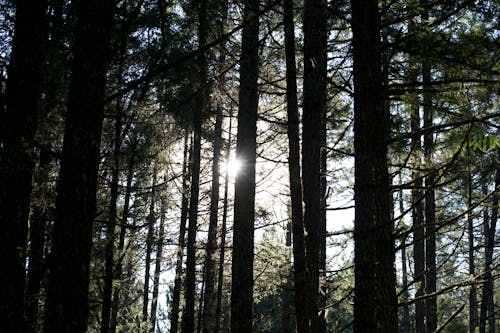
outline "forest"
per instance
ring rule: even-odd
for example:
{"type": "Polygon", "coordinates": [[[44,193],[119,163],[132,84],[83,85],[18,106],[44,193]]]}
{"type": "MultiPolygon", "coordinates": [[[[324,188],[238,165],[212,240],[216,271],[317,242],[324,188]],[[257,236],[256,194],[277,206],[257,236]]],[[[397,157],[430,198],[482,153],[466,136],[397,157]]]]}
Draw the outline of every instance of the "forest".
{"type": "Polygon", "coordinates": [[[0,332],[11,333],[411,333],[494,333],[500,331],[500,235],[497,229],[500,187],[500,0],[445,0],[0,0],[0,332]]]}

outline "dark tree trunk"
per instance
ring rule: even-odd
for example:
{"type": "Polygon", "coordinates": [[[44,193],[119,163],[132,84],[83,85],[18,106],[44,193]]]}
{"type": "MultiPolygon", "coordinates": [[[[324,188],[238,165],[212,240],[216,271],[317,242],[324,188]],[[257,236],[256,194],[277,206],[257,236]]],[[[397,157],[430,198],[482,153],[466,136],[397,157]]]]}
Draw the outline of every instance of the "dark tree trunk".
{"type": "MultiPolygon", "coordinates": [[[[423,184],[423,179],[421,170],[422,166],[422,141],[420,135],[415,135],[411,141],[412,152],[414,155],[412,176],[414,189],[411,190],[412,206],[413,249],[414,265],[414,269],[415,297],[423,297],[425,290],[425,241],[424,218],[424,205],[422,188],[423,184]]],[[[411,116],[411,132],[418,132],[421,128],[421,120],[418,94],[411,94],[409,105],[411,116]]],[[[415,333],[425,333],[425,300],[420,300],[415,303],[415,333]]],[[[409,82],[417,82],[419,73],[418,64],[410,55],[409,82]]],[[[416,29],[413,26],[412,30],[416,29]]]]}
{"type": "Polygon", "coordinates": [[[205,290],[203,316],[203,333],[215,333],[216,314],[215,316],[217,295],[215,287],[216,279],[216,268],[215,257],[217,246],[217,228],[218,218],[219,196],[219,179],[220,175],[219,166],[221,147],[222,121],[222,109],[218,106],[216,118],[214,138],[214,147],[212,173],[211,203],[210,208],[210,218],[207,243],[206,247],[205,270],[205,290]]]}
{"type": "MultiPolygon", "coordinates": [[[[200,173],[201,136],[203,115],[206,105],[206,97],[205,84],[207,81],[207,66],[205,53],[201,52],[197,58],[197,91],[194,105],[193,130],[194,134],[193,151],[192,174],[190,201],[186,262],[185,304],[182,323],[183,332],[194,332],[195,324],[195,311],[196,257],[196,243],[197,223],[199,199],[200,173]]],[[[207,32],[207,4],[205,0],[198,4],[198,47],[202,47],[206,44],[207,32]]]]}
{"type": "MultiPolygon", "coordinates": [[[[39,332],[38,321],[38,311],[40,296],[40,291],[46,267],[44,260],[44,250],[47,213],[48,208],[46,205],[38,204],[33,206],[33,212],[30,220],[29,241],[29,250],[28,254],[29,260],[29,264],[27,278],[25,300],[25,316],[27,332],[39,332]]],[[[51,158],[47,149],[41,148],[38,169],[35,178],[39,188],[39,194],[42,200],[50,197],[47,184],[51,158]]]]}
{"type": "Polygon", "coordinates": [[[256,153],[256,127],[258,108],[258,95],[257,91],[259,48],[259,0],[244,0],[244,20],[247,24],[243,27],[242,38],[242,47],[240,61],[240,79],[237,146],[236,150],[237,158],[242,165],[235,182],[234,220],[233,237],[231,298],[231,333],[252,333],[253,301],[254,225],[255,221],[255,175],[256,153]]]}
{"type": "MultiPolygon", "coordinates": [[[[131,145],[131,149],[129,153],[128,170],[127,175],[123,209],[122,213],[119,240],[117,248],[117,252],[120,256],[116,265],[115,279],[121,283],[123,267],[123,259],[125,255],[124,250],[126,232],[127,228],[126,227],[129,215],[129,208],[135,164],[135,150],[137,143],[136,137],[134,135],[131,145]]],[[[118,312],[120,300],[121,285],[119,285],[114,288],[111,308],[110,333],[116,333],[118,312]]]]}
{"type": "Polygon", "coordinates": [[[151,263],[151,255],[153,250],[154,234],[154,225],[156,222],[155,211],[156,199],[157,171],[157,167],[155,163],[153,174],[153,177],[151,194],[150,209],[148,219],[148,228],[146,242],[145,276],[143,294],[143,309],[142,307],[143,320],[145,323],[148,319],[149,293],[149,287],[151,275],[150,273],[151,263]]]}
{"type": "Polygon", "coordinates": [[[186,224],[188,215],[189,195],[188,197],[190,186],[189,187],[190,171],[193,168],[190,166],[191,156],[191,148],[187,146],[189,137],[187,129],[186,131],[184,141],[183,172],[182,190],[181,213],[178,241],[178,246],[176,256],[176,264],[174,286],[173,291],[172,308],[170,321],[171,331],[173,333],[177,333],[179,326],[179,313],[180,297],[182,286],[182,275],[183,253],[185,245],[185,240],[186,224]]]}
{"type": "Polygon", "coordinates": [[[307,311],[311,332],[318,332],[319,328],[318,302],[319,288],[319,271],[321,207],[321,149],[323,121],[323,116],[326,111],[326,95],[327,13],[327,5],[325,0],[306,0],[304,4],[304,72],[303,105],[303,137],[302,154],[304,218],[308,295],[306,303],[300,307],[307,311]]]}
{"type": "Polygon", "coordinates": [[[156,243],[157,245],[155,263],[155,268],[153,280],[153,291],[151,303],[150,325],[150,333],[154,333],[156,324],[159,290],[159,286],[161,270],[161,265],[163,253],[163,248],[165,229],[164,231],[166,203],[164,198],[160,199],[161,203],[160,222],[158,236],[156,243]]]}
{"type": "MultiPolygon", "coordinates": [[[[492,275],[496,228],[498,213],[499,196],[498,192],[500,189],[500,151],[497,156],[495,179],[495,193],[493,194],[492,211],[491,218],[489,217],[488,208],[484,208],[484,238],[485,236],[484,282],[482,288],[482,297],[480,313],[480,333],[494,333],[495,331],[496,318],[494,310],[494,287],[493,283],[494,279],[492,275]]],[[[487,196],[487,181],[484,179],[484,185],[483,194],[487,196]]]]}
{"type": "Polygon", "coordinates": [[[107,61],[109,54],[109,44],[112,16],[112,2],[108,0],[75,1],[77,19],[71,80],[65,126],[64,140],[56,205],[56,219],[54,227],[53,244],[45,310],[45,332],[72,333],[85,332],[87,328],[88,314],[88,301],[89,269],[93,224],[96,212],[96,193],[100,143],[102,127],[107,61]]]}
{"type": "Polygon", "coordinates": [[[380,29],[381,23],[377,0],[351,0],[352,12],[354,88],[354,136],[355,158],[355,227],[354,231],[355,251],[354,333],[386,333],[397,332],[397,302],[395,288],[393,225],[391,219],[389,180],[387,162],[387,140],[389,133],[389,116],[384,107],[384,88],[382,82],[380,29]]]}
{"type": "Polygon", "coordinates": [[[302,198],[302,187],[300,165],[300,148],[299,123],[297,93],[297,81],[295,56],[296,52],[295,47],[295,36],[294,31],[295,27],[293,17],[293,0],[284,0],[284,22],[285,38],[287,98],[288,133],[289,147],[289,171],[293,244],[294,266],[295,310],[297,333],[306,333],[310,332],[308,317],[306,311],[303,311],[303,304],[306,304],[308,297],[306,264],[305,257],[304,228],[302,198]]]}
{"type": "MultiPolygon", "coordinates": [[[[468,247],[468,256],[469,272],[469,276],[474,277],[476,273],[475,270],[475,262],[474,227],[473,223],[474,223],[472,208],[472,176],[469,171],[467,185],[468,183],[467,200],[467,207],[468,211],[467,216],[468,247]]],[[[475,333],[475,329],[478,325],[478,318],[477,293],[477,289],[475,284],[471,284],[469,291],[469,333],[475,333]]],[[[471,162],[469,159],[469,163],[471,162]]]]}
{"type": "MultiPolygon", "coordinates": [[[[123,106],[118,98],[116,105],[116,111],[113,158],[111,175],[110,191],[109,214],[106,229],[105,262],[103,297],[101,312],[101,324],[100,333],[109,333],[112,303],[112,299],[115,262],[114,264],[115,244],[115,229],[117,217],[117,209],[118,191],[120,172],[120,159],[122,138],[122,120],[123,106]]],[[[124,64],[124,49],[123,47],[120,56],[120,62],[118,72],[118,80],[119,86],[122,81],[123,68],[124,64]]]]}
{"type": "MultiPolygon", "coordinates": [[[[408,280],[407,264],[406,245],[406,237],[404,237],[401,242],[401,256],[402,278],[402,287],[403,291],[402,298],[402,302],[406,303],[409,299],[408,280]]],[[[401,333],[410,333],[410,320],[409,305],[405,304],[403,306],[403,311],[401,327],[401,333]]],[[[403,215],[405,211],[404,207],[403,196],[403,191],[401,190],[399,194],[399,211],[400,215],[403,215]]]]}
{"type": "Polygon", "coordinates": [[[0,265],[10,271],[0,275],[0,320],[2,331],[15,333],[23,331],[24,321],[23,317],[24,303],[26,245],[28,234],[28,224],[33,164],[33,140],[35,135],[39,100],[42,82],[42,70],[45,36],[45,0],[36,1],[16,1],[16,13],[15,30],[6,86],[5,109],[0,109],[0,185],[0,224],[2,228],[0,235],[0,265]]]}
{"type": "MultiPolygon", "coordinates": [[[[436,237],[435,226],[436,222],[435,205],[435,194],[434,187],[435,179],[433,171],[429,170],[425,180],[426,191],[425,196],[425,265],[426,269],[425,276],[425,294],[430,295],[436,293],[436,237]]],[[[424,86],[423,106],[424,120],[424,128],[432,127],[433,122],[432,93],[425,92],[431,82],[431,69],[426,60],[422,65],[422,74],[424,86]]],[[[430,297],[425,300],[426,318],[426,333],[434,333],[437,328],[437,297],[430,297]]],[[[433,134],[429,132],[424,135],[424,158],[426,162],[426,166],[431,169],[435,166],[431,165],[433,160],[434,144],[433,134]]],[[[428,15],[424,15],[424,19],[428,20],[428,15]]],[[[426,1],[422,0],[423,4],[426,5],[426,1]]]]}
{"type": "MultiPolygon", "coordinates": [[[[215,328],[215,333],[220,333],[220,325],[222,310],[222,296],[224,280],[224,274],[225,252],[226,243],[227,221],[228,199],[229,173],[226,167],[224,182],[223,212],[221,230],[218,274],[217,297],[216,309],[215,314],[216,319],[215,328]]],[[[230,110],[229,119],[228,142],[227,150],[226,155],[226,163],[230,158],[231,147],[232,133],[232,110],[230,110]]]]}

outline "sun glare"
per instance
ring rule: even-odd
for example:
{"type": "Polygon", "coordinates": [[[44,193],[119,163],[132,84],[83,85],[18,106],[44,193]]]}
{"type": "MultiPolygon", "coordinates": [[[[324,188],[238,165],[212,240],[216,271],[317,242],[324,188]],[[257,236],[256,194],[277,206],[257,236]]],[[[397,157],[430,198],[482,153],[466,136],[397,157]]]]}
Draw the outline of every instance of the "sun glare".
{"type": "Polygon", "coordinates": [[[230,159],[227,163],[227,170],[230,176],[233,177],[237,175],[241,167],[241,162],[237,159],[230,159]]]}

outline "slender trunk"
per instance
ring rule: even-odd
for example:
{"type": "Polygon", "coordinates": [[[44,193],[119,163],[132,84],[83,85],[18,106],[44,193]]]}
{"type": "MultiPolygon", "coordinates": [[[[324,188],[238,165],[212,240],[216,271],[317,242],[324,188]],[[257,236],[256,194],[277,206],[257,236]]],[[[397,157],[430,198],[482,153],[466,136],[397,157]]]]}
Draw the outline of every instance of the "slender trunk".
{"type": "Polygon", "coordinates": [[[43,55],[45,39],[45,0],[36,1],[16,1],[16,10],[15,31],[12,44],[12,50],[8,72],[6,89],[5,110],[0,108],[0,185],[0,224],[2,228],[0,235],[0,266],[10,270],[8,274],[0,274],[0,326],[2,331],[15,333],[23,331],[24,323],[23,315],[24,303],[26,245],[28,234],[28,226],[30,199],[32,189],[33,151],[33,141],[36,129],[38,106],[42,83],[42,75],[43,55]]]}
{"type": "Polygon", "coordinates": [[[326,240],[327,236],[326,219],[327,182],[326,176],[327,172],[327,152],[325,148],[326,146],[326,120],[323,116],[322,140],[321,149],[321,206],[320,235],[320,261],[319,268],[320,278],[319,309],[320,313],[319,318],[319,333],[326,333],[327,325],[325,315],[327,297],[326,278],[326,252],[327,248],[326,240]]]}
{"type": "Polygon", "coordinates": [[[308,295],[307,284],[307,276],[305,256],[304,229],[302,198],[302,187],[300,165],[300,142],[298,109],[297,92],[295,36],[294,31],[295,27],[293,19],[293,0],[284,0],[284,21],[285,37],[287,100],[288,132],[287,130],[289,145],[289,173],[291,204],[292,232],[293,238],[294,272],[295,304],[295,311],[297,330],[298,333],[308,333],[310,331],[307,313],[303,309],[302,305],[306,303],[308,295]]]}
{"type": "Polygon", "coordinates": [[[112,2],[108,0],[75,1],[77,19],[71,79],[65,125],[64,141],[56,203],[56,219],[54,227],[53,244],[45,310],[45,332],[72,333],[85,332],[87,328],[88,314],[88,296],[90,255],[92,244],[93,224],[96,212],[96,195],[100,145],[103,115],[107,62],[110,50],[109,44],[112,22],[112,2]]]}
{"type": "Polygon", "coordinates": [[[159,290],[159,286],[161,270],[161,265],[163,252],[164,234],[165,215],[166,203],[164,197],[161,201],[160,221],[158,237],[156,241],[157,246],[155,264],[155,268],[153,282],[153,291],[151,303],[150,325],[150,333],[154,333],[156,324],[158,302],[159,290]]]}
{"type": "MultiPolygon", "coordinates": [[[[409,300],[408,279],[407,265],[406,244],[406,237],[404,237],[401,242],[401,255],[402,277],[402,289],[404,290],[402,296],[402,302],[404,303],[403,307],[403,311],[401,333],[410,333],[410,321],[409,306],[405,303],[409,300]]],[[[403,192],[401,189],[399,196],[399,211],[402,216],[405,211],[404,207],[403,196],[403,192]]]]}
{"type": "MultiPolygon", "coordinates": [[[[436,222],[435,203],[435,192],[434,187],[435,177],[432,169],[435,165],[431,164],[433,160],[434,144],[433,134],[429,132],[424,135],[424,157],[428,171],[428,174],[425,179],[425,188],[426,186],[425,200],[425,295],[433,295],[436,291],[436,237],[435,226],[436,222]]],[[[428,62],[424,61],[422,65],[422,73],[424,94],[423,99],[424,128],[430,128],[433,124],[432,94],[427,91],[431,82],[431,69],[428,62]]],[[[426,322],[426,333],[434,333],[437,328],[437,297],[430,297],[425,300],[426,322]]],[[[427,0],[421,0],[422,4],[427,7],[427,0]]],[[[423,17],[424,20],[428,20],[427,10],[423,17]]]]}
{"type": "MultiPolygon", "coordinates": [[[[27,332],[38,332],[38,311],[40,296],[40,291],[45,270],[44,255],[45,234],[47,214],[48,207],[40,205],[33,205],[33,212],[31,218],[29,237],[30,243],[28,255],[29,261],[25,298],[25,316],[27,332]]],[[[41,148],[38,170],[36,174],[36,182],[39,187],[39,192],[43,199],[48,199],[49,195],[47,185],[48,172],[50,167],[51,158],[47,149],[41,148]]]]}
{"type": "MultiPolygon", "coordinates": [[[[121,282],[122,277],[123,265],[125,239],[127,227],[126,227],[129,215],[129,208],[135,163],[135,150],[137,143],[135,136],[132,140],[131,149],[129,156],[127,177],[126,182],[126,186],[122,216],[120,221],[121,223],[119,239],[117,248],[117,252],[120,256],[116,266],[115,279],[121,282]]],[[[118,311],[120,300],[120,296],[121,288],[120,284],[114,288],[113,297],[111,308],[110,333],[116,333],[118,311]]]]}
{"type": "MultiPolygon", "coordinates": [[[[493,268],[493,258],[495,242],[496,227],[498,215],[499,194],[500,186],[500,151],[497,156],[495,179],[495,193],[493,194],[491,220],[488,215],[488,208],[485,208],[484,217],[485,251],[485,269],[484,282],[482,288],[482,297],[480,317],[480,333],[495,333],[496,319],[494,308],[494,290],[492,270],[493,268]],[[488,323],[488,331],[486,328],[488,323]]],[[[487,185],[484,184],[483,194],[487,195],[487,185]]]]}
{"type": "Polygon", "coordinates": [[[354,136],[355,158],[355,227],[354,231],[355,251],[354,331],[356,333],[388,333],[397,332],[397,302],[395,290],[394,253],[393,225],[390,216],[390,202],[389,179],[387,163],[387,140],[389,133],[389,116],[384,107],[384,88],[382,82],[380,29],[381,21],[377,0],[351,0],[352,15],[354,82],[354,136]]]}
{"type": "MultiPolygon", "coordinates": [[[[199,198],[201,145],[201,135],[203,116],[206,105],[207,94],[204,86],[207,81],[207,66],[205,53],[200,53],[197,58],[197,93],[195,97],[193,125],[194,139],[193,150],[192,176],[189,215],[186,267],[185,300],[185,306],[182,324],[183,332],[194,332],[195,324],[195,311],[196,257],[196,239],[199,198]]],[[[202,47],[206,44],[207,32],[207,4],[205,0],[198,4],[198,46],[202,47]]]]}
{"type": "MultiPolygon", "coordinates": [[[[226,243],[227,221],[228,198],[229,173],[226,167],[224,182],[223,214],[222,218],[221,233],[219,259],[218,276],[217,297],[216,310],[215,314],[216,320],[215,329],[215,333],[219,333],[221,325],[220,325],[222,310],[222,296],[224,280],[223,281],[224,275],[225,251],[226,243]]],[[[230,110],[229,119],[228,142],[226,157],[226,163],[230,158],[231,147],[232,133],[232,110],[230,110]]]]}
{"type": "Polygon", "coordinates": [[[150,209],[148,219],[148,228],[146,242],[146,248],[145,271],[144,285],[143,294],[143,305],[142,309],[143,321],[147,323],[148,317],[149,295],[149,286],[151,274],[150,275],[151,261],[151,255],[153,250],[154,236],[154,225],[156,221],[155,212],[156,199],[157,167],[155,162],[154,168],[150,202],[150,209]]]}
{"type": "MultiPolygon", "coordinates": [[[[412,151],[415,156],[413,164],[414,171],[412,172],[412,176],[414,188],[411,192],[412,200],[413,244],[414,266],[415,297],[423,297],[425,290],[425,241],[424,218],[423,191],[422,193],[423,182],[421,169],[422,167],[422,159],[421,155],[422,149],[422,144],[421,135],[414,136],[411,143],[412,151]]],[[[421,120],[418,95],[412,94],[410,98],[409,105],[411,116],[411,131],[416,132],[420,130],[421,126],[421,120]]],[[[425,333],[425,300],[420,300],[415,303],[415,333],[425,333]]],[[[411,56],[410,61],[409,78],[410,82],[416,82],[418,79],[418,66],[411,56]]]]}
{"type": "Polygon", "coordinates": [[[180,297],[182,286],[182,275],[183,253],[185,245],[185,239],[186,225],[188,214],[189,196],[188,196],[190,187],[189,184],[191,166],[189,162],[191,159],[190,155],[191,148],[187,146],[189,137],[188,132],[186,129],[184,140],[183,173],[182,190],[181,213],[178,241],[178,246],[176,256],[176,264],[174,286],[173,291],[172,308],[170,321],[171,331],[173,333],[177,333],[179,324],[179,313],[180,297]]]}
{"type": "Polygon", "coordinates": [[[232,272],[231,297],[231,333],[252,333],[253,301],[253,272],[254,248],[255,198],[256,137],[258,106],[258,96],[257,87],[259,64],[259,18],[258,14],[260,4],[260,0],[244,0],[244,7],[243,20],[248,23],[243,27],[242,36],[242,47],[240,61],[240,78],[237,147],[236,149],[237,159],[243,163],[235,181],[234,219],[233,230],[232,272]]]}
{"type": "MultiPolygon", "coordinates": [[[[472,176],[469,171],[468,178],[467,208],[468,209],[467,218],[468,244],[468,252],[469,274],[470,277],[474,277],[476,273],[475,270],[475,263],[474,256],[475,258],[474,232],[474,228],[473,224],[474,222],[472,210],[472,176]]],[[[478,325],[478,316],[477,297],[477,293],[476,284],[471,284],[469,292],[469,333],[475,333],[475,329],[478,325]]]]}
{"type": "Polygon", "coordinates": [[[203,304],[205,289],[205,272],[203,272],[200,294],[198,305],[198,312],[196,329],[196,333],[201,333],[202,329],[203,313],[203,304]]]}
{"type": "Polygon", "coordinates": [[[215,314],[216,308],[216,302],[217,296],[215,286],[216,271],[215,260],[215,253],[217,246],[217,231],[219,199],[219,179],[220,175],[219,166],[221,147],[222,121],[222,111],[221,107],[217,107],[217,111],[214,138],[214,150],[212,172],[212,184],[211,195],[210,218],[207,243],[206,247],[205,270],[205,289],[203,315],[203,333],[214,333],[215,329],[216,318],[215,314]]]}
{"type": "MultiPolygon", "coordinates": [[[[100,333],[109,333],[111,312],[115,262],[114,264],[115,242],[115,229],[117,217],[117,210],[118,192],[120,172],[120,155],[122,139],[122,118],[123,108],[121,103],[118,98],[116,105],[116,111],[113,158],[112,173],[110,188],[109,214],[106,229],[105,262],[103,297],[101,315],[101,324],[100,333]]],[[[123,48],[120,57],[120,62],[118,72],[118,82],[122,83],[122,75],[124,63],[124,50],[123,48]]]]}
{"type": "Polygon", "coordinates": [[[306,0],[304,4],[304,64],[303,121],[302,167],[305,239],[308,295],[306,303],[301,306],[308,311],[308,319],[311,332],[319,332],[319,271],[321,215],[321,148],[323,121],[323,116],[326,111],[326,76],[327,24],[327,5],[325,0],[306,0]]]}

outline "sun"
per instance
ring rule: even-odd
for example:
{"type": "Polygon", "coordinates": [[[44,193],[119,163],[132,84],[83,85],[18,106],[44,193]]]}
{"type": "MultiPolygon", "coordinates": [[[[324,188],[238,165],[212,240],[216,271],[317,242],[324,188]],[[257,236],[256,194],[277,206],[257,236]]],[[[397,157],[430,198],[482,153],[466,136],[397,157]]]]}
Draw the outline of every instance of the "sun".
{"type": "Polygon", "coordinates": [[[226,165],[228,173],[232,177],[236,176],[241,167],[241,161],[237,159],[230,159],[227,163],[226,165]]]}

